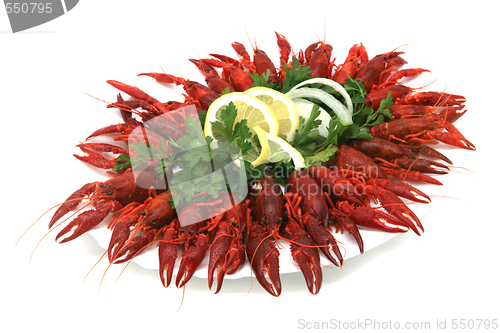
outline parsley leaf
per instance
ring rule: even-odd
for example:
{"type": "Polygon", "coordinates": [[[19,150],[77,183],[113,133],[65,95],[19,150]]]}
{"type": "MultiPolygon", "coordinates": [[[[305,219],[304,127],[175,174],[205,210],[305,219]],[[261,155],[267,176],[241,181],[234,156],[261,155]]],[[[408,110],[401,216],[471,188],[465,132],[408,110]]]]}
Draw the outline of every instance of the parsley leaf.
{"type": "Polygon", "coordinates": [[[311,156],[305,156],[304,158],[306,166],[307,167],[313,165],[318,162],[323,162],[325,163],[329,161],[334,155],[337,151],[338,150],[337,146],[331,146],[327,147],[311,156]]]}
{"type": "Polygon", "coordinates": [[[364,105],[358,108],[353,114],[354,123],[358,125],[360,128],[367,127],[367,126],[371,127],[375,126],[384,122],[386,118],[392,119],[392,116],[388,108],[393,105],[392,95],[390,91],[386,98],[381,101],[379,108],[375,111],[371,108],[364,105]]]}
{"type": "Polygon", "coordinates": [[[277,84],[276,84],[269,80],[271,72],[269,68],[267,71],[259,76],[260,75],[256,72],[248,72],[248,73],[254,82],[253,83],[252,87],[258,87],[256,86],[271,88],[271,89],[280,90],[281,87],[277,84]]]}
{"type": "Polygon", "coordinates": [[[320,114],[319,107],[315,104],[311,111],[311,113],[307,121],[302,117],[299,117],[299,125],[293,140],[290,144],[292,146],[300,152],[303,157],[312,155],[316,147],[318,140],[321,140],[322,137],[320,136],[318,128],[321,124],[321,120],[317,119],[320,114]]]}
{"type": "Polygon", "coordinates": [[[235,124],[234,123],[237,116],[237,111],[236,107],[233,102],[230,102],[227,107],[222,110],[220,116],[223,122],[217,121],[212,123],[212,127],[223,133],[226,138],[228,142],[236,144],[241,150],[241,154],[244,155],[249,151],[251,147],[251,143],[249,140],[252,135],[247,125],[247,121],[248,120],[244,119],[239,122],[235,124]]]}
{"type": "Polygon", "coordinates": [[[309,75],[313,72],[308,65],[301,65],[297,58],[292,58],[292,66],[291,68],[284,64],[285,70],[285,81],[284,79],[281,92],[285,94],[289,91],[296,85],[302,82],[311,78],[309,75]]]}
{"type": "Polygon", "coordinates": [[[114,165],[113,172],[117,172],[117,171],[129,168],[131,165],[130,157],[129,155],[124,153],[125,154],[121,154],[116,160],[116,164],[114,165]]]}

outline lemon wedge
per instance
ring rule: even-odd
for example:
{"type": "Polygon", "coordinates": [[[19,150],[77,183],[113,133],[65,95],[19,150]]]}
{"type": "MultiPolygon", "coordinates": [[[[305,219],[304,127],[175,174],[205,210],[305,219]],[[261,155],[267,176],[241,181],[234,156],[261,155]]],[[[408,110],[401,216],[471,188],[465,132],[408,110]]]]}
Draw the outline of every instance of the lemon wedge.
{"type": "Polygon", "coordinates": [[[246,119],[248,128],[255,134],[257,134],[254,129],[255,126],[258,126],[267,132],[273,135],[278,135],[279,131],[279,123],[273,111],[267,104],[256,98],[241,92],[234,92],[222,96],[215,100],[210,106],[207,111],[206,119],[204,129],[205,136],[211,136],[216,141],[224,141],[225,137],[223,133],[212,126],[212,122],[218,121],[222,122],[221,113],[224,108],[228,106],[230,102],[233,102],[237,110],[237,116],[234,123],[236,124],[243,119],[246,119]]]}
{"type": "Polygon", "coordinates": [[[254,143],[249,151],[243,158],[251,163],[253,167],[255,167],[265,162],[267,156],[269,152],[269,143],[266,135],[269,134],[257,125],[252,128],[257,135],[261,146],[260,150],[254,143]]]}
{"type": "Polygon", "coordinates": [[[254,87],[245,91],[244,93],[252,96],[262,101],[268,105],[274,113],[279,123],[279,131],[278,136],[289,142],[293,140],[296,131],[299,125],[299,119],[295,105],[289,97],[273,89],[264,87],[254,87]]]}

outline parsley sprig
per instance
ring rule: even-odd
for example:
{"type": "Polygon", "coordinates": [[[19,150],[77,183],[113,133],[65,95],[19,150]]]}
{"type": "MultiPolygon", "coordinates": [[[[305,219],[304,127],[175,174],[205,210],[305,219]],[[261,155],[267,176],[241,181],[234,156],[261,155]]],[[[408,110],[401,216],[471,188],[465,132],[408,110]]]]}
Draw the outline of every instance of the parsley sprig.
{"type": "Polygon", "coordinates": [[[220,115],[221,121],[212,122],[212,127],[218,130],[223,133],[227,141],[236,145],[241,149],[241,154],[244,155],[249,151],[252,145],[249,139],[253,136],[249,129],[247,125],[247,121],[248,120],[244,119],[239,122],[235,124],[237,113],[236,107],[233,102],[230,102],[227,107],[222,110],[220,115]]]}
{"type": "Polygon", "coordinates": [[[311,78],[310,75],[312,71],[308,65],[301,65],[297,58],[292,58],[292,66],[288,67],[284,63],[285,69],[285,81],[284,79],[281,92],[286,93],[292,89],[293,87],[302,82],[311,78]]]}
{"type": "MultiPolygon", "coordinates": [[[[237,145],[246,146],[245,139],[251,135],[245,123],[237,124],[238,129],[226,132],[233,142],[218,142],[218,147],[214,148],[210,146],[213,140],[210,136],[205,138],[199,119],[194,117],[187,117],[185,122],[186,134],[178,139],[162,139],[156,147],[150,143],[138,142],[130,144],[131,156],[130,162],[133,167],[137,167],[144,163],[149,163],[155,165],[155,170],[161,178],[169,176],[168,183],[169,189],[173,194],[172,198],[174,207],[182,207],[191,202],[198,202],[206,199],[205,196],[195,196],[201,193],[216,199],[220,190],[229,190],[228,186],[231,185],[230,190],[237,195],[245,196],[247,185],[244,168],[238,168],[232,161],[232,155],[239,153],[241,148],[237,145]],[[171,168],[176,168],[176,172],[170,177],[166,172],[171,168]],[[173,149],[174,153],[168,153],[167,144],[173,149]],[[229,185],[227,179],[232,179],[229,185]]],[[[233,113],[230,108],[225,114],[223,126],[219,126],[221,130],[227,130],[234,121],[233,113]]]]}
{"type": "Polygon", "coordinates": [[[281,92],[285,94],[289,91],[296,85],[302,82],[311,78],[310,75],[312,71],[308,65],[302,65],[297,58],[292,58],[292,66],[290,67],[283,63],[285,70],[285,78],[283,81],[282,85],[276,84],[269,80],[270,76],[270,70],[268,70],[264,73],[259,76],[259,74],[254,72],[249,72],[250,77],[254,80],[253,87],[260,86],[274,89],[281,92]]]}

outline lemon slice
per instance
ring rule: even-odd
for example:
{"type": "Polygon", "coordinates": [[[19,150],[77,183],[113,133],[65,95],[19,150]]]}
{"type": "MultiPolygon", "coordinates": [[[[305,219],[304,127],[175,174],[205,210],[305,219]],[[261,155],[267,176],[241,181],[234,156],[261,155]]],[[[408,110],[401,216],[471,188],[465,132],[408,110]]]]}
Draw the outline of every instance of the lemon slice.
{"type": "Polygon", "coordinates": [[[255,87],[247,90],[243,93],[253,96],[267,104],[273,111],[279,123],[279,131],[278,136],[289,142],[293,140],[295,133],[298,128],[299,122],[297,111],[293,102],[289,97],[273,89],[262,87],[255,87]]]}
{"type": "Polygon", "coordinates": [[[227,107],[230,102],[233,102],[237,110],[237,116],[234,123],[235,124],[243,119],[247,119],[247,125],[251,131],[255,134],[254,126],[258,126],[267,132],[276,136],[279,132],[279,126],[278,121],[274,113],[268,105],[256,98],[240,92],[234,92],[222,96],[215,100],[210,106],[207,111],[206,119],[204,129],[205,136],[211,136],[216,141],[224,141],[225,137],[223,133],[212,126],[212,122],[218,121],[222,122],[221,113],[224,108],[227,107]]]}
{"type": "Polygon", "coordinates": [[[264,162],[269,152],[269,143],[266,135],[267,134],[262,128],[258,126],[254,126],[253,129],[258,136],[261,147],[261,150],[254,144],[247,154],[243,158],[249,161],[252,165],[254,167],[258,166],[264,162]]]}
{"type": "Polygon", "coordinates": [[[292,160],[294,164],[296,169],[305,168],[305,161],[302,155],[293,147],[287,142],[280,137],[265,133],[268,141],[269,148],[266,156],[263,162],[266,163],[275,163],[283,160],[286,162],[292,160]]]}
{"type": "Polygon", "coordinates": [[[241,159],[246,160],[251,163],[253,167],[255,167],[263,163],[268,155],[269,149],[269,145],[266,133],[263,129],[258,126],[254,126],[252,129],[256,134],[260,143],[261,147],[260,149],[252,139],[252,145],[249,151],[243,156],[239,156],[235,154],[232,155],[233,161],[237,167],[241,167],[240,166],[241,159]]]}

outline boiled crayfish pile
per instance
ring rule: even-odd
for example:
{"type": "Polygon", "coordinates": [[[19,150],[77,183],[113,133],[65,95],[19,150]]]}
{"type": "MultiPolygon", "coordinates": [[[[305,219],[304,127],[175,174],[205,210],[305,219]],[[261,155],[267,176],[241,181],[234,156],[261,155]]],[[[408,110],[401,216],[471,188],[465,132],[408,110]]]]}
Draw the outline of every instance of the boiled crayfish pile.
{"type": "MultiPolygon", "coordinates": [[[[465,97],[438,92],[416,92],[400,83],[401,79],[418,75],[428,70],[418,68],[400,69],[406,62],[401,56],[402,52],[392,51],[369,58],[363,44],[353,45],[344,63],[336,66],[331,58],[332,46],[319,41],[294,54],[286,37],[276,33],[281,65],[277,68],[263,50],[255,48],[252,59],[240,42],[231,44],[240,59],[214,54],[208,59],[190,59],[206,78],[206,85],[164,73],[144,73],[158,81],[183,86],[186,99],[182,102],[157,100],[136,87],[113,81],[107,82],[131,98],[125,99],[118,93],[118,100],[107,107],[119,109],[124,122],[96,130],[78,147],[88,155],[75,157],[96,167],[106,169],[112,178],[104,182],[88,183],[69,196],[52,217],[49,228],[71,211],[78,209],[85,198],[96,208],[83,211],[60,231],[56,238],[61,243],[72,240],[100,224],[106,217],[112,216],[108,227],[113,231],[107,252],[110,263],[121,263],[132,259],[148,246],[158,246],[160,279],[165,287],[170,285],[179,251],[182,255],[175,282],[177,287],[185,286],[207,254],[209,258],[208,283],[210,289],[217,278],[216,293],[220,291],[224,276],[235,272],[248,260],[255,276],[264,289],[274,296],[281,294],[278,242],[288,242],[294,260],[303,273],[307,287],[315,295],[322,285],[321,254],[338,267],[343,264],[342,254],[331,227],[350,233],[363,253],[363,241],[359,229],[370,228],[389,233],[403,233],[411,230],[420,236],[425,230],[418,218],[406,205],[404,200],[426,203],[430,202],[429,196],[406,182],[441,183],[428,174],[448,172],[450,160],[427,144],[439,142],[470,150],[476,148],[451,124],[465,113],[465,97]],[[353,131],[348,123],[335,138],[335,151],[330,158],[299,168],[286,168],[291,163],[272,163],[256,168],[247,164],[245,170],[249,172],[245,195],[240,197],[226,186],[213,193],[201,187],[185,189],[185,204],[180,210],[167,180],[175,174],[173,163],[160,164],[158,159],[143,163],[140,172],[134,172],[131,162],[146,147],[163,153],[166,159],[174,155],[178,146],[191,144],[193,122],[203,127],[202,115],[221,94],[245,91],[260,82],[279,90],[296,78],[302,82],[313,77],[330,79],[341,84],[359,87],[358,91],[347,89],[349,93],[358,93],[354,118],[363,110],[373,112],[377,121],[364,122],[353,131]],[[111,133],[114,140],[124,142],[128,149],[112,144],[96,143],[94,138],[111,133]],[[278,177],[276,172],[278,166],[286,167],[278,177]],[[139,135],[154,126],[154,133],[139,135]],[[120,155],[116,158],[104,157],[106,153],[120,155]],[[193,222],[181,224],[180,220],[193,222]]],[[[190,166],[203,164],[204,160],[199,159],[190,166]]]]}

